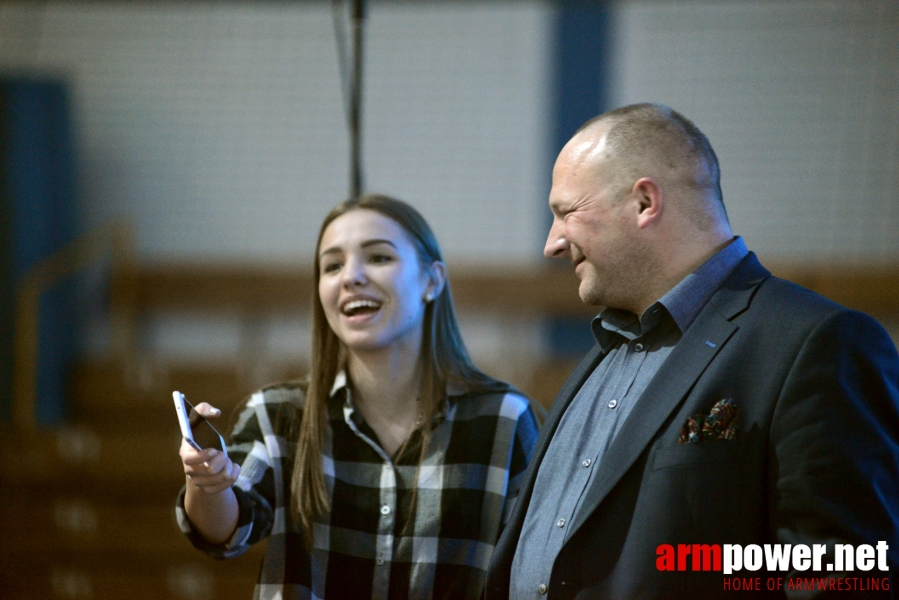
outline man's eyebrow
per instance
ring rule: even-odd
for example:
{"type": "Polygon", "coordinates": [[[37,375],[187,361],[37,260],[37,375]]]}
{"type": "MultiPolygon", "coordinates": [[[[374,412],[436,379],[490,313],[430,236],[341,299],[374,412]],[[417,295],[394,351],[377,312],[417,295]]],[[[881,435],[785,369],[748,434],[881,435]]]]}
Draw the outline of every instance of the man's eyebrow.
{"type": "MultiPolygon", "coordinates": [[[[385,239],[373,239],[364,241],[360,245],[363,249],[374,245],[383,244],[389,245],[395,249],[396,245],[391,240],[385,239]]],[[[321,258],[329,254],[337,253],[341,251],[341,247],[334,246],[321,251],[318,258],[321,258]]]]}
{"type": "Polygon", "coordinates": [[[552,201],[554,202],[549,202],[549,207],[552,213],[555,214],[562,214],[563,210],[558,201],[552,201]]]}

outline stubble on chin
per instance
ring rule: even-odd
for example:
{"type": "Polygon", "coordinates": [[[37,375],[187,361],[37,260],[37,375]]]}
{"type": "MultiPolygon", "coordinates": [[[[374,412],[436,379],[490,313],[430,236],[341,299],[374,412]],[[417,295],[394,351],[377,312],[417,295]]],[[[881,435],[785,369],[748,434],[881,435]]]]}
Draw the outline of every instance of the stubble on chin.
{"type": "MultiPolygon", "coordinates": [[[[589,271],[581,281],[578,291],[582,302],[590,306],[594,306],[600,309],[609,308],[617,308],[622,309],[629,306],[629,294],[631,281],[628,276],[619,277],[617,273],[607,273],[602,278],[594,271],[589,271]]],[[[622,265],[621,272],[625,272],[622,265]]]]}
{"type": "Polygon", "coordinates": [[[595,282],[595,277],[586,277],[580,281],[578,292],[580,298],[583,303],[592,306],[602,306],[604,305],[602,292],[596,280],[595,282]]]}

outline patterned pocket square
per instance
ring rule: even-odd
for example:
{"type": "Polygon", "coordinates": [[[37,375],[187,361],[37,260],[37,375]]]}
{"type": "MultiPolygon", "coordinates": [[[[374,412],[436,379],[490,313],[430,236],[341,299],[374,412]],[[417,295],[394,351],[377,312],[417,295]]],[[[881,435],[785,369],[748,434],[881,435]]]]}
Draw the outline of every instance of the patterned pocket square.
{"type": "Polygon", "coordinates": [[[678,443],[696,443],[723,440],[734,440],[738,437],[736,425],[739,418],[739,407],[730,399],[722,399],[713,406],[708,415],[698,414],[688,419],[682,427],[679,436],[678,443]]]}

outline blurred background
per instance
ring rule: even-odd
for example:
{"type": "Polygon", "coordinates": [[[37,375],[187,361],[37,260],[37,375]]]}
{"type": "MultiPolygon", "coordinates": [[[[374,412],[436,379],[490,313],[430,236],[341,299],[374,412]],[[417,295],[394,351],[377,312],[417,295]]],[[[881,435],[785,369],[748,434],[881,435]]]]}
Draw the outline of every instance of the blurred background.
{"type": "MultiPolygon", "coordinates": [[[[349,195],[350,147],[338,41],[347,31],[345,4],[320,1],[110,1],[0,2],[0,598],[250,598],[260,552],[217,564],[190,548],[174,526],[173,501],[182,481],[171,391],[230,410],[263,383],[302,375],[308,358],[310,277],[316,232],[327,210],[349,195]]],[[[541,257],[550,217],[546,204],[554,155],[583,121],[611,107],[642,101],[664,102],[687,115],[710,137],[721,162],[725,201],[734,229],[773,271],[876,317],[899,339],[899,6],[894,0],[824,1],[669,0],[604,2],[435,0],[424,2],[371,0],[365,22],[362,119],[364,189],[405,199],[426,215],[443,247],[466,341],[479,366],[521,388],[546,407],[589,343],[590,309],[580,304],[571,270],[541,257]]]]}

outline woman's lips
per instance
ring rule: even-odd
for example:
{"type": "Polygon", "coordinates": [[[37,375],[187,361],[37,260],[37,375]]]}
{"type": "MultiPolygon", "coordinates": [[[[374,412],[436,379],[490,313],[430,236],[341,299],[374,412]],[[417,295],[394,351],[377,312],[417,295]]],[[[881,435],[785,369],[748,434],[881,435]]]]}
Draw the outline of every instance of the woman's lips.
{"type": "Polygon", "coordinates": [[[367,311],[351,315],[347,315],[346,313],[341,313],[343,318],[350,324],[355,325],[362,324],[374,318],[380,311],[380,309],[367,311]]]}
{"type": "Polygon", "coordinates": [[[374,298],[363,296],[355,296],[343,301],[340,307],[340,314],[349,324],[360,324],[372,319],[376,315],[378,314],[382,306],[382,302],[374,298]]]}

